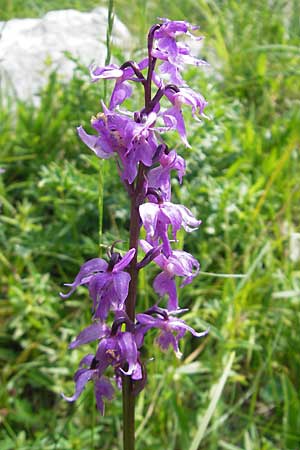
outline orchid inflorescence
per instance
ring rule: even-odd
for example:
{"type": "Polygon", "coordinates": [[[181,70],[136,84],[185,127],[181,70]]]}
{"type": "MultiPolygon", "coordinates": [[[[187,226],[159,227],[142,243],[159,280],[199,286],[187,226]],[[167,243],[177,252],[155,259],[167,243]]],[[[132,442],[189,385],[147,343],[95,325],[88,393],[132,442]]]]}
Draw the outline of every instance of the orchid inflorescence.
{"type": "Polygon", "coordinates": [[[108,367],[112,367],[118,388],[125,377],[130,377],[134,394],[138,393],[144,387],[146,380],[146,368],[141,359],[140,351],[147,331],[153,328],[159,329],[157,342],[164,351],[171,346],[179,356],[179,341],[187,331],[198,337],[206,336],[208,330],[198,333],[177,316],[185,310],[179,308],[175,277],[182,277],[181,287],[191,282],[199,271],[199,263],[192,255],[184,251],[172,249],[172,244],[177,238],[177,233],[182,226],[188,232],[195,230],[201,223],[186,206],[171,203],[171,172],[175,170],[181,184],[186,169],[184,159],[164,143],[161,134],[170,130],[177,130],[184,144],[189,147],[182,110],[183,104],[191,107],[193,118],[201,117],[206,104],[204,98],[187,86],[180,73],[186,63],[199,66],[207,63],[192,56],[186,43],[176,41],[178,36],[186,35],[196,40],[201,39],[192,34],[196,27],[184,21],[172,21],[161,18],[161,23],[154,25],[148,33],[148,57],[139,62],[129,61],[120,66],[113,64],[103,67],[90,67],[92,81],[116,79],[108,108],[102,101],[103,112],[92,118],[91,123],[97,134],[90,135],[80,126],[78,130],[79,137],[100,159],[115,157],[120,176],[131,200],[130,235],[129,251],[122,257],[112,246],[108,252],[108,262],[101,258],[95,258],[83,264],[73,283],[66,285],[70,287],[69,292],[60,296],[67,299],[81,284],[87,286],[93,303],[93,323],[82,331],[70,345],[71,349],[96,340],[98,344],[95,354],[88,354],[81,361],[74,377],[76,386],[74,396],[62,396],[71,403],[77,399],[89,380],[93,380],[97,406],[100,412],[104,413],[103,396],[111,400],[114,391],[111,382],[104,374],[108,367]],[[157,304],[142,313],[135,314],[138,272],[152,261],[162,270],[154,279],[153,286],[160,302],[167,296],[167,303],[165,309],[157,304]],[[142,110],[132,113],[122,110],[120,106],[132,93],[131,82],[143,85],[145,101],[142,110]],[[161,102],[164,97],[171,104],[167,109],[162,108],[161,102]],[[144,258],[137,260],[138,246],[145,254],[144,258]],[[107,323],[111,311],[115,319],[110,327],[107,323]],[[140,239],[140,230],[143,225],[146,235],[145,239],[140,239]],[[153,84],[157,92],[152,96],[153,84]]]}

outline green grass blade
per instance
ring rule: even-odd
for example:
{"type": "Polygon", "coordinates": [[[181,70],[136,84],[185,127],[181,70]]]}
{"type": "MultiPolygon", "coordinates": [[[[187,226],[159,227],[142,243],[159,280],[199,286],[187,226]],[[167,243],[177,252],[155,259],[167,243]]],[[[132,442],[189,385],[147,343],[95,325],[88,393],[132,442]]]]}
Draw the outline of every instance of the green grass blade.
{"type": "Polygon", "coordinates": [[[232,365],[235,357],[235,353],[231,352],[221,377],[218,382],[214,387],[212,393],[212,397],[209,405],[200,423],[199,428],[189,449],[190,450],[197,450],[204,436],[205,432],[212,417],[217,406],[219,400],[221,396],[226,382],[229,376],[232,365]]]}

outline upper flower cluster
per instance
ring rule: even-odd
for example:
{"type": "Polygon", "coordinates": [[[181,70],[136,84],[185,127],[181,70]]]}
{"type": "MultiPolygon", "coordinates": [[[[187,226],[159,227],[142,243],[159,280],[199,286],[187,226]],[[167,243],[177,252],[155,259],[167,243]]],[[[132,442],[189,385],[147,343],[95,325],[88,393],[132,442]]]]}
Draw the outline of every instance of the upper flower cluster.
{"type": "Polygon", "coordinates": [[[183,105],[190,107],[193,117],[203,116],[206,103],[203,97],[185,84],[180,74],[185,64],[204,65],[205,62],[192,56],[186,43],[178,41],[178,37],[187,36],[194,39],[200,39],[192,34],[197,28],[186,22],[161,19],[162,23],[153,26],[148,33],[148,57],[140,62],[128,61],[119,67],[113,64],[103,67],[90,67],[93,82],[105,79],[114,79],[115,83],[108,107],[102,103],[102,112],[90,121],[96,134],[89,134],[80,126],[78,130],[79,138],[100,158],[116,158],[121,177],[131,199],[130,249],[123,257],[112,248],[108,253],[108,262],[100,258],[95,258],[83,264],[73,283],[69,284],[70,292],[60,295],[64,298],[69,297],[81,285],[87,286],[92,300],[93,323],[82,331],[70,345],[71,349],[97,340],[97,348],[94,354],[88,354],[81,362],[74,378],[76,387],[73,397],[63,397],[70,402],[76,400],[89,380],[94,381],[97,406],[103,415],[104,409],[103,398],[112,399],[113,391],[111,383],[103,374],[110,365],[113,369],[118,386],[124,376],[131,377],[136,392],[143,388],[146,378],[146,370],[141,360],[140,352],[146,332],[154,327],[159,330],[157,341],[163,350],[172,347],[179,356],[179,341],[188,330],[196,337],[206,336],[207,332],[198,333],[177,317],[180,312],[175,277],[182,277],[181,288],[192,281],[199,272],[199,262],[187,252],[172,249],[180,227],[189,232],[196,230],[201,223],[185,205],[171,203],[171,173],[175,171],[181,184],[186,168],[185,160],[163,142],[161,134],[170,130],[177,130],[184,144],[189,147],[182,110],[183,105]],[[157,303],[167,299],[166,308],[155,305],[142,313],[134,314],[138,271],[151,262],[155,263],[160,271],[153,281],[153,287],[158,297],[157,303]],[[142,108],[137,112],[120,111],[119,107],[132,93],[131,82],[143,85],[145,102],[142,108]],[[145,228],[146,238],[139,240],[139,232],[141,225],[145,228]],[[138,245],[146,255],[138,262],[138,245]],[[111,327],[107,323],[112,311],[113,321],[111,327]],[[166,108],[163,104],[163,99],[169,103],[166,108]],[[153,96],[153,85],[156,90],[153,96]]]}
{"type": "Polygon", "coordinates": [[[160,72],[167,75],[171,83],[173,83],[179,86],[184,83],[180,73],[183,69],[185,64],[189,64],[197,66],[206,65],[205,61],[196,58],[191,55],[190,52],[189,46],[182,42],[178,42],[176,38],[181,35],[186,35],[193,39],[201,40],[201,37],[196,37],[190,32],[198,29],[199,28],[185,21],[172,21],[163,17],[162,21],[162,25],[155,31],[154,36],[155,42],[151,53],[154,58],[164,61],[160,68],[160,72]]]}

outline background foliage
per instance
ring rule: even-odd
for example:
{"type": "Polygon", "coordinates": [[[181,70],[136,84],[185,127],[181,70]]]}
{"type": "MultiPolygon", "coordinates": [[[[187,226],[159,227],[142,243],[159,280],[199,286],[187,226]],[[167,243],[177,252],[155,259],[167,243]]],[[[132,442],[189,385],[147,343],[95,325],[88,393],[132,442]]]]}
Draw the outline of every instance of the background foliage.
{"type": "MultiPolygon", "coordinates": [[[[300,448],[300,403],[299,392],[300,354],[300,263],[291,254],[291,235],[299,229],[300,206],[299,163],[300,98],[299,5],[297,0],[244,0],[150,1],[136,1],[128,8],[124,0],[116,1],[116,14],[128,25],[135,37],[135,53],[143,47],[147,28],[160,16],[200,23],[205,37],[203,54],[211,66],[206,72],[193,69],[186,73],[189,83],[209,100],[207,114],[211,117],[199,126],[191,120],[189,130],[192,151],[181,150],[188,161],[188,174],[181,189],[174,180],[174,190],[178,201],[190,206],[204,222],[200,231],[188,236],[183,245],[201,260],[203,273],[181,292],[181,304],[190,309],[185,319],[199,330],[210,323],[211,335],[202,342],[187,336],[184,343],[182,361],[177,361],[171,352],[162,357],[158,350],[149,346],[143,357],[148,358],[148,385],[137,401],[137,449],[194,450],[198,449],[295,450],[300,448]],[[241,274],[245,277],[211,276],[211,272],[219,274],[241,274]]],[[[107,409],[103,419],[96,413],[91,389],[87,389],[75,406],[62,401],[58,393],[73,390],[72,376],[83,350],[67,351],[68,342],[90,321],[90,304],[84,289],[65,302],[58,297],[63,282],[72,280],[83,261],[98,254],[98,206],[99,163],[79,141],[74,130],[79,123],[88,126],[90,116],[97,112],[103,87],[89,84],[86,72],[80,66],[69,84],[63,85],[53,73],[41,96],[41,105],[36,107],[20,102],[10,104],[1,91],[0,130],[1,167],[6,169],[0,177],[0,229],[1,319],[0,348],[1,379],[0,390],[1,450],[114,449],[121,449],[120,393],[107,409]]],[[[128,214],[126,199],[112,164],[106,162],[103,166],[104,188],[104,243],[127,238],[128,214]]],[[[84,11],[100,4],[96,1],[22,1],[0,0],[1,19],[41,15],[50,9],[76,7],[84,11]]],[[[155,273],[151,270],[140,279],[140,309],[147,305],[153,295],[149,282],[155,273]]],[[[175,135],[169,139],[170,146],[180,146],[175,135]]],[[[121,58],[119,49],[113,52],[121,58]]]]}

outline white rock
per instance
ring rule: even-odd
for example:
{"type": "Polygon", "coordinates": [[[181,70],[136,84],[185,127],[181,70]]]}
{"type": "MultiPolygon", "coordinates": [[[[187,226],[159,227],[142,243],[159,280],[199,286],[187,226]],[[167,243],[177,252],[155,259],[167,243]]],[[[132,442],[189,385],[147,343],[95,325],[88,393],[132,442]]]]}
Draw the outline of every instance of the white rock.
{"type": "MultiPolygon", "coordinates": [[[[74,10],[51,11],[40,19],[14,19],[7,22],[0,22],[0,74],[1,88],[6,92],[12,90],[20,99],[38,101],[37,94],[47,81],[48,76],[53,70],[57,70],[61,77],[67,80],[71,77],[76,64],[68,59],[64,54],[65,50],[69,52],[83,64],[87,66],[92,62],[103,66],[106,55],[106,49],[105,45],[107,21],[107,10],[103,8],[97,8],[88,14],[74,10]]],[[[113,31],[113,42],[127,52],[132,39],[126,27],[115,17],[113,31]]]]}

